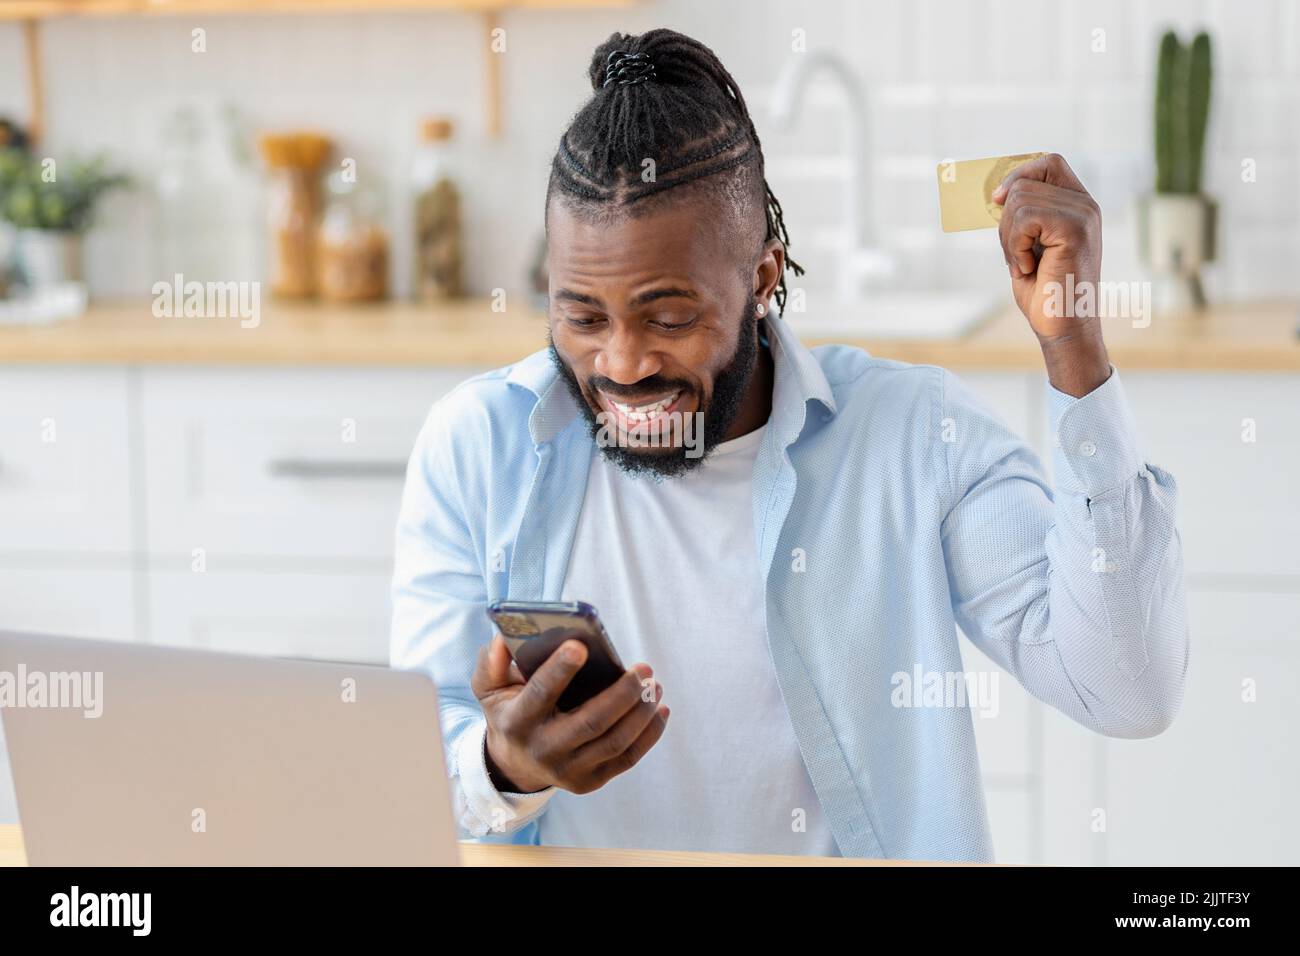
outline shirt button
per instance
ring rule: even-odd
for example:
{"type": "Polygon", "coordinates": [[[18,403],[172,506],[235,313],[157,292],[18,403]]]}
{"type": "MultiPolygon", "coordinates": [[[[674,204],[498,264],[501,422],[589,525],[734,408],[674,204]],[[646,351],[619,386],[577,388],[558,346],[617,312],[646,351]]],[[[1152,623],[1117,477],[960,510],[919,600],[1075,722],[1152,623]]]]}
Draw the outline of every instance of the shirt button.
{"type": "Polygon", "coordinates": [[[1097,449],[1095,444],[1089,440],[1084,440],[1079,447],[1079,452],[1086,457],[1093,457],[1096,453],[1097,449]]]}

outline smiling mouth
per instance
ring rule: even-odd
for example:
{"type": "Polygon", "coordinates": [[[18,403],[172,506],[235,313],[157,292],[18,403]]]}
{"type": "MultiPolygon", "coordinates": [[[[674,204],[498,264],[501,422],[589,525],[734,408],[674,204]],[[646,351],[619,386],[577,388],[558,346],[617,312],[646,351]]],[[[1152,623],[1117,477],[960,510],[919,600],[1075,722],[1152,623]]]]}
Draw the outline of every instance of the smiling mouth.
{"type": "Polygon", "coordinates": [[[648,401],[629,403],[616,400],[604,392],[597,391],[602,410],[613,418],[621,430],[627,432],[638,429],[651,434],[657,433],[662,425],[668,421],[671,414],[679,410],[685,390],[679,388],[652,398],[648,401]]]}

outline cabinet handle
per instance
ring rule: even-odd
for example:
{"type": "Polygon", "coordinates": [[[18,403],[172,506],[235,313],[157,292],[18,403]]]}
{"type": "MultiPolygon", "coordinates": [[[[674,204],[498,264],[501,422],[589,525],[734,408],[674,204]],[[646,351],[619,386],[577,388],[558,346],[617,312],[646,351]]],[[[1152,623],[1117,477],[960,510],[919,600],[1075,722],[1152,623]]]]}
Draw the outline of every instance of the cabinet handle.
{"type": "Polygon", "coordinates": [[[287,458],[270,460],[267,467],[270,474],[277,478],[293,478],[314,480],[323,479],[347,479],[390,480],[404,478],[407,462],[394,460],[388,461],[380,460],[360,461],[287,458]]]}

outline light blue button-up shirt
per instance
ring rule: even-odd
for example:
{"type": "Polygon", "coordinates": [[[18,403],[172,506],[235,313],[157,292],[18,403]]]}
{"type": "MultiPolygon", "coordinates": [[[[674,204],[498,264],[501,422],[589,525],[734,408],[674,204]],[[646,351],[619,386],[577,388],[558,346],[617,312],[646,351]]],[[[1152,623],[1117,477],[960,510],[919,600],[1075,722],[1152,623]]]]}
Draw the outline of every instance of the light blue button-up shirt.
{"type": "MultiPolygon", "coordinates": [[[[941,681],[963,673],[957,629],[1037,697],[1100,734],[1131,739],[1159,734],[1181,706],[1189,653],[1174,478],[1142,457],[1118,372],[1079,400],[1047,385],[1056,491],[1033,451],[952,373],[942,368],[883,360],[846,345],[806,349],[782,319],[766,319],[775,372],[771,418],[755,464],[752,505],[760,571],[765,575],[767,641],[800,751],[841,853],[847,856],[978,861],[993,857],[969,698],[899,693],[901,675],[941,681]]],[[[483,610],[492,599],[559,600],[595,446],[586,420],[543,349],[513,365],[472,378],[434,404],[410,459],[396,539],[391,664],[429,673],[438,685],[448,769],[455,784],[465,761],[481,761],[484,718],[469,685],[478,650],[495,632],[483,610]]],[[[510,821],[517,803],[466,796],[458,788],[458,815],[466,834],[490,840],[537,842],[536,822],[510,821]]],[[[692,826],[690,807],[682,807],[682,826],[692,826]]]]}

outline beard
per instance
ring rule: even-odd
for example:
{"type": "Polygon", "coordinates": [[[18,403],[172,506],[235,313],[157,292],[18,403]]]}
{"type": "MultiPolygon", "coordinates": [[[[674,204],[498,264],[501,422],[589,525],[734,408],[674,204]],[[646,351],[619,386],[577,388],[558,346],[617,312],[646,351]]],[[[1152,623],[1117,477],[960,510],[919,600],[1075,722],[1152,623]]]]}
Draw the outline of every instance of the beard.
{"type": "MultiPolygon", "coordinates": [[[[753,320],[756,312],[756,298],[751,296],[740,319],[737,344],[726,366],[715,376],[712,393],[707,400],[700,396],[696,411],[688,414],[699,415],[695,420],[702,423],[702,438],[699,452],[689,446],[646,448],[627,447],[621,443],[608,441],[609,427],[606,414],[592,408],[572,370],[560,356],[548,331],[548,345],[552,361],[587,421],[594,440],[605,457],[629,474],[653,477],[657,480],[682,476],[700,466],[708,457],[711,450],[721,442],[742,408],[745,393],[757,364],[759,355],[758,322],[753,320]]],[[[679,388],[686,392],[695,390],[689,383],[656,377],[636,383],[639,391],[667,393],[679,388]]],[[[586,383],[593,394],[604,384],[618,386],[599,376],[586,383]]]]}

